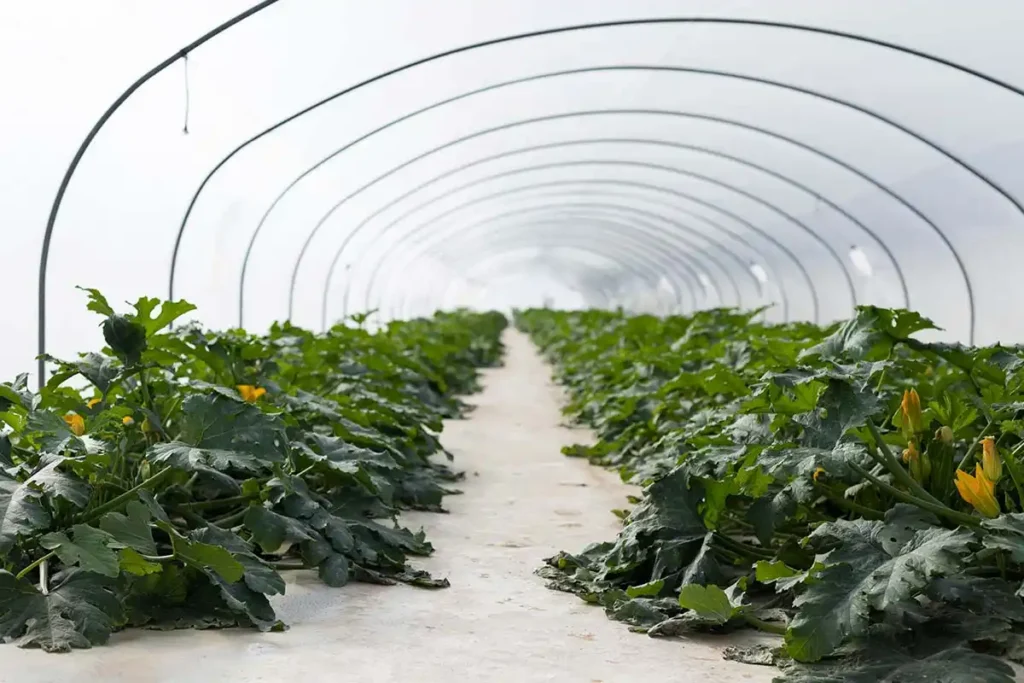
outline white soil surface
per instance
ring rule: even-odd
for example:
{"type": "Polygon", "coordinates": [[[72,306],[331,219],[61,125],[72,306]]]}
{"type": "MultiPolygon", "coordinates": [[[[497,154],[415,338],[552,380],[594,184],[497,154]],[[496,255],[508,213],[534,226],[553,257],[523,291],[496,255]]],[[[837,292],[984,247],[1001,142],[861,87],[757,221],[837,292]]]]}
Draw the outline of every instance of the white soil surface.
{"type": "Polygon", "coordinates": [[[524,336],[509,330],[506,366],[485,372],[485,391],[469,399],[477,406],[468,419],[447,422],[441,439],[466,474],[462,494],[445,498],[451,514],[409,513],[401,521],[412,528],[424,527],[437,552],[417,565],[451,580],[451,588],[440,590],[353,584],[336,590],[323,586],[311,572],[287,572],[287,595],[272,600],[280,618],[290,625],[288,632],[263,634],[248,630],[154,632],[134,629],[115,635],[107,646],[55,655],[8,645],[0,647],[0,683],[132,683],[251,682],[456,683],[556,681],[560,683],[769,682],[777,670],[724,661],[720,650],[728,644],[751,643],[723,637],[668,641],[637,634],[571,595],[549,590],[533,571],[559,549],[575,551],[594,541],[614,538],[620,523],[609,510],[625,506],[629,489],[612,473],[560,454],[561,446],[591,438],[587,432],[562,426],[560,390],[550,381],[550,371],[524,336]]]}

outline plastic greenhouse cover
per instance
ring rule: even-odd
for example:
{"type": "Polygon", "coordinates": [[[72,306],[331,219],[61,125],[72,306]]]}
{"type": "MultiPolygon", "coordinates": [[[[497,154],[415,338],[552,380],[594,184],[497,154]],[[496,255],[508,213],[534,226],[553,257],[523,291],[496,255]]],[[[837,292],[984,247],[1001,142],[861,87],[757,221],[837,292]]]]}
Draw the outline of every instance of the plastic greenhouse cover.
{"type": "Polygon", "coordinates": [[[937,320],[945,338],[983,343],[1024,339],[1024,318],[1015,315],[1017,263],[1024,247],[1024,176],[1019,122],[1024,114],[1024,48],[1016,35],[1024,7],[1013,0],[967,4],[956,0],[712,1],[684,0],[391,0],[277,0],[183,56],[181,48],[256,4],[247,1],[53,2],[9,3],[0,10],[0,51],[4,88],[0,109],[0,242],[7,294],[0,338],[0,378],[35,368],[39,258],[52,202],[68,164],[93,124],[131,83],[168,57],[180,57],[137,89],[101,128],[73,174],[53,225],[46,280],[46,350],[66,357],[101,340],[77,286],[98,287],[116,301],[168,294],[171,258],[179,235],[173,295],[195,302],[206,324],[261,329],[278,318],[317,328],[352,312],[378,307],[382,316],[420,314],[442,306],[621,305],[656,311],[772,303],[768,318],[835,320],[856,304],[908,305],[937,320]],[[391,70],[396,72],[333,98],[238,150],[201,186],[206,175],[248,139],[317,103],[391,70]]]}

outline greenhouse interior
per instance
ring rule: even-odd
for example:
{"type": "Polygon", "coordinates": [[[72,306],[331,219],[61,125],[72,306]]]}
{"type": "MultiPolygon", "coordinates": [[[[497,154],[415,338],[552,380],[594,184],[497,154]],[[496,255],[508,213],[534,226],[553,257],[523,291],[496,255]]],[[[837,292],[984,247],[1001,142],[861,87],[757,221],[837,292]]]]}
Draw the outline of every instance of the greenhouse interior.
{"type": "Polygon", "coordinates": [[[1017,257],[1024,255],[1024,51],[1020,2],[943,0],[457,0],[365,2],[350,0],[55,0],[2,6],[0,40],[5,89],[0,114],[0,245],[7,283],[0,360],[0,677],[12,683],[190,681],[535,682],[1009,683],[1024,680],[1024,316],[1017,316],[1017,257]]]}

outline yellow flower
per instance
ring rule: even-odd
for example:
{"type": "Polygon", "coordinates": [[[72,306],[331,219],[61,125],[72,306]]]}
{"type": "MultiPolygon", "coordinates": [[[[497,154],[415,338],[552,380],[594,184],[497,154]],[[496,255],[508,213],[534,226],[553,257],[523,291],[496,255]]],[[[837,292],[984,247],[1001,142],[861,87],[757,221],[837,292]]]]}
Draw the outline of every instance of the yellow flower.
{"type": "Polygon", "coordinates": [[[72,433],[77,436],[82,436],[85,432],[85,426],[84,419],[79,415],[77,413],[69,412],[63,418],[72,433]]]}
{"type": "Polygon", "coordinates": [[[252,385],[238,385],[237,388],[241,396],[246,402],[253,403],[266,393],[266,388],[256,387],[252,385]]]}
{"type": "Polygon", "coordinates": [[[998,482],[1001,477],[1002,469],[1002,460],[995,443],[994,437],[987,437],[982,440],[983,453],[982,460],[982,470],[985,476],[993,483],[998,482]]]}
{"type": "Polygon", "coordinates": [[[102,402],[102,399],[97,397],[97,398],[90,399],[87,403],[87,406],[90,410],[98,404],[102,402]]]}
{"type": "Polygon", "coordinates": [[[924,427],[923,418],[919,396],[915,389],[907,389],[904,393],[901,405],[904,434],[910,435],[922,431],[924,427]]]}
{"type": "Polygon", "coordinates": [[[929,476],[931,471],[931,464],[926,453],[924,456],[919,452],[915,441],[909,441],[908,448],[903,451],[903,462],[908,464],[912,477],[920,483],[924,483],[929,476]]]}
{"type": "Polygon", "coordinates": [[[132,416],[123,416],[122,421],[123,425],[128,427],[133,426],[135,422],[132,416]]]}
{"type": "Polygon", "coordinates": [[[821,467],[817,467],[814,471],[812,477],[815,482],[819,481],[819,477],[822,475],[828,475],[825,469],[821,467]]]}
{"type": "Polygon", "coordinates": [[[994,518],[1000,514],[1000,508],[994,494],[995,483],[988,479],[984,474],[980,465],[978,465],[974,476],[957,469],[955,483],[961,497],[985,517],[994,518]]]}

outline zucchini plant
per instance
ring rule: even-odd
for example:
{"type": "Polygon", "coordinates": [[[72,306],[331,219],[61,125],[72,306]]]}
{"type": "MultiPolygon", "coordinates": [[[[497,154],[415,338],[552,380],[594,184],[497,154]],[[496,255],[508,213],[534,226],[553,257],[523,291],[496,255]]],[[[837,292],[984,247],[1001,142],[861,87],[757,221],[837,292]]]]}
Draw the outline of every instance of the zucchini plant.
{"type": "Polygon", "coordinates": [[[910,311],[861,307],[853,318],[828,326],[756,323],[755,314],[722,309],[666,318],[601,311],[517,311],[516,324],[532,336],[568,393],[567,415],[596,431],[596,443],[565,446],[564,453],[617,469],[624,480],[642,486],[616,538],[549,558],[540,572],[554,589],[572,592],[636,629],[657,637],[752,628],[784,636],[780,649],[730,650],[730,656],[783,666],[780,681],[960,681],[1010,683],[1014,674],[1003,658],[1021,659],[1024,652],[1024,512],[1024,348],[1001,346],[978,348],[920,341],[915,335],[935,325],[910,311]]]}
{"type": "Polygon", "coordinates": [[[253,626],[263,630],[283,629],[267,597],[286,592],[281,570],[309,568],[331,587],[357,581],[441,588],[449,582],[412,567],[408,558],[433,552],[423,534],[396,525],[400,509],[443,510],[441,501],[461,475],[433,455],[445,453],[438,440],[444,418],[457,418],[467,409],[458,396],[476,389],[477,368],[500,362],[504,316],[460,311],[391,324],[376,333],[344,323],[318,335],[286,323],[275,325],[265,336],[234,329],[218,333],[194,324],[169,327],[194,306],[142,297],[125,313],[117,313],[99,291],[88,290],[88,308],[100,315],[106,348],[71,359],[46,358],[57,370],[40,393],[29,392],[25,375],[0,387],[0,639],[59,652],[105,642],[113,631],[129,626],[163,628],[253,626]]]}

